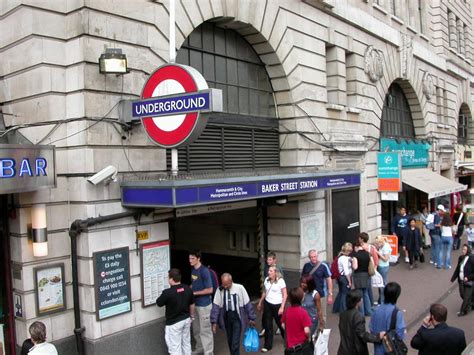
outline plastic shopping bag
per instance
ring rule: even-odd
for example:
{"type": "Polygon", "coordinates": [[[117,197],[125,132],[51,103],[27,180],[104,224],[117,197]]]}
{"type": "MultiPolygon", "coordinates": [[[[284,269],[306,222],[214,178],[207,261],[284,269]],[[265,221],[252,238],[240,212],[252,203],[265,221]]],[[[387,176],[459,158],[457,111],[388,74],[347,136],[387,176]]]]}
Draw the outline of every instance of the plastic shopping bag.
{"type": "Polygon", "coordinates": [[[257,330],[253,327],[248,327],[245,332],[244,334],[243,341],[243,346],[246,352],[257,352],[259,349],[259,338],[257,330]]]}
{"type": "Polygon", "coordinates": [[[384,287],[384,284],[382,275],[377,271],[374,272],[376,273],[372,276],[371,277],[371,284],[373,288],[380,288],[384,287]]]}
{"type": "Polygon", "coordinates": [[[329,337],[331,330],[332,329],[324,329],[319,335],[316,341],[316,343],[314,349],[314,355],[327,355],[329,354],[328,347],[329,341],[329,337]]]}

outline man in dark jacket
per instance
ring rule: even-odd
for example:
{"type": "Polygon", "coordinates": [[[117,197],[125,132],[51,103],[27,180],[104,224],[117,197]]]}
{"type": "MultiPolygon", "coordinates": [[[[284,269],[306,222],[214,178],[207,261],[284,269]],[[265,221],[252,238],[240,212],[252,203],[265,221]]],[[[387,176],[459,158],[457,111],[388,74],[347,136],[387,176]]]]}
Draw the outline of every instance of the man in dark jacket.
{"type": "Polygon", "coordinates": [[[411,341],[411,346],[415,349],[419,349],[419,355],[460,355],[466,347],[466,341],[464,331],[455,327],[451,327],[446,324],[447,316],[447,308],[441,304],[433,304],[430,308],[430,315],[425,318],[421,326],[411,341]]]}
{"type": "MultiPolygon", "coordinates": [[[[398,237],[398,243],[399,247],[403,247],[403,240],[406,230],[407,232],[408,227],[408,223],[409,217],[407,214],[407,209],[404,207],[400,207],[399,214],[395,215],[392,220],[392,234],[398,237]]],[[[409,261],[408,256],[405,252],[405,262],[408,263],[409,261]]]]}
{"type": "Polygon", "coordinates": [[[168,280],[170,288],[164,290],[161,295],[157,298],[156,303],[158,307],[166,306],[165,317],[166,317],[165,336],[165,340],[170,354],[186,354],[191,353],[190,328],[195,315],[194,299],[192,291],[188,285],[181,284],[181,272],[177,269],[171,269],[168,274],[169,278],[168,280]]]}
{"type": "Polygon", "coordinates": [[[215,334],[217,330],[217,324],[226,331],[228,344],[231,355],[239,355],[240,345],[240,339],[242,330],[249,324],[255,326],[256,315],[252,304],[251,303],[247,292],[243,286],[233,282],[232,277],[228,272],[221,275],[221,286],[215,294],[210,317],[213,331],[215,334]]]}
{"type": "Polygon", "coordinates": [[[339,328],[341,341],[338,351],[338,355],[368,355],[369,353],[367,343],[379,343],[385,334],[385,332],[380,332],[378,335],[367,332],[365,322],[365,318],[358,309],[358,308],[362,302],[362,292],[356,289],[350,291],[347,295],[347,307],[348,309],[340,314],[339,328]]]}

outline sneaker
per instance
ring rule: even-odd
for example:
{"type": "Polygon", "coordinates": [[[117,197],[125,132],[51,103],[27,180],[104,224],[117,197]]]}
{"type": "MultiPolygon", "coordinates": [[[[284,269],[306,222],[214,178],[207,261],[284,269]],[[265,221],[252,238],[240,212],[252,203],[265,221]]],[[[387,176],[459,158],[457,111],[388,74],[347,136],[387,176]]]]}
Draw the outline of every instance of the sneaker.
{"type": "Polygon", "coordinates": [[[263,337],[265,334],[265,329],[262,329],[260,333],[259,332],[259,337],[263,337]]]}
{"type": "Polygon", "coordinates": [[[269,351],[270,350],[266,348],[262,348],[261,351],[263,353],[265,353],[269,351]]]}
{"type": "Polygon", "coordinates": [[[416,268],[418,268],[418,264],[416,261],[414,264],[415,269],[416,268]]]}
{"type": "Polygon", "coordinates": [[[430,264],[434,264],[435,263],[431,260],[430,259],[430,264]]]}
{"type": "Polygon", "coordinates": [[[452,268],[451,264],[449,267],[448,265],[448,269],[452,269],[452,268]]]}
{"type": "Polygon", "coordinates": [[[405,258],[405,263],[409,263],[409,258],[407,255],[405,258]]]}
{"type": "Polygon", "coordinates": [[[278,327],[275,332],[275,335],[277,335],[281,334],[280,330],[278,327]]]}
{"type": "Polygon", "coordinates": [[[466,314],[466,312],[457,312],[457,316],[460,317],[467,315],[466,314]]]}

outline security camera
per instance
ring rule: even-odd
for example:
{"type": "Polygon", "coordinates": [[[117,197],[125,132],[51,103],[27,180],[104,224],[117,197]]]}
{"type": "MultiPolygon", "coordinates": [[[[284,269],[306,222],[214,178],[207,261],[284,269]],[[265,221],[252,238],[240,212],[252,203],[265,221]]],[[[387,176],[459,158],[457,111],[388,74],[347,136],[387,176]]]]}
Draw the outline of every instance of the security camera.
{"type": "Polygon", "coordinates": [[[100,183],[105,181],[106,184],[110,182],[111,181],[116,181],[117,172],[117,168],[111,165],[110,165],[105,168],[101,170],[86,180],[89,182],[94,185],[98,185],[100,183]]]}

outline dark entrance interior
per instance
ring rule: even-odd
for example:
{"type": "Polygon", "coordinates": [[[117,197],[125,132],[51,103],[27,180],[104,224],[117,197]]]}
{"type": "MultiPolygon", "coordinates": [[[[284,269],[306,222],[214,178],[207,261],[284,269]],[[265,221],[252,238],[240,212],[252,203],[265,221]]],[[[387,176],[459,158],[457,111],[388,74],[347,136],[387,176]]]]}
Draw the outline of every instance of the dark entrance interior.
{"type": "Polygon", "coordinates": [[[14,348],[14,326],[12,310],[12,292],[10,264],[10,260],[8,230],[8,220],[7,197],[6,195],[0,195],[0,353],[13,354],[14,348]]]}
{"type": "Polygon", "coordinates": [[[332,190],[332,214],[333,218],[332,222],[333,236],[333,258],[341,249],[342,245],[346,242],[354,243],[360,230],[359,221],[359,189],[351,189],[347,190],[332,190]]]}
{"type": "Polygon", "coordinates": [[[231,211],[198,215],[187,217],[176,218],[170,223],[171,245],[171,266],[179,268],[183,275],[183,282],[189,284],[191,269],[188,260],[188,250],[197,249],[202,252],[202,263],[216,271],[219,277],[224,271],[232,274],[234,281],[244,285],[250,297],[260,296],[260,277],[257,238],[257,225],[256,208],[247,208],[231,211]]]}

